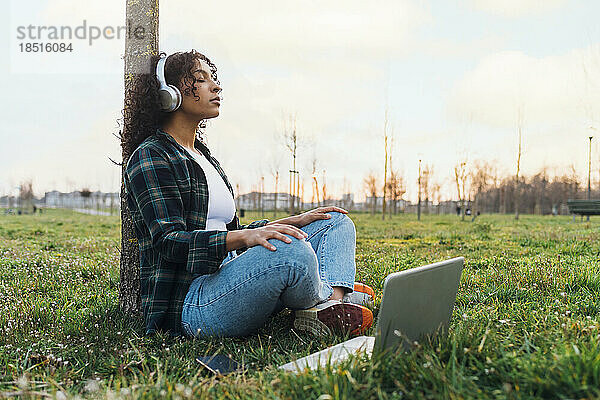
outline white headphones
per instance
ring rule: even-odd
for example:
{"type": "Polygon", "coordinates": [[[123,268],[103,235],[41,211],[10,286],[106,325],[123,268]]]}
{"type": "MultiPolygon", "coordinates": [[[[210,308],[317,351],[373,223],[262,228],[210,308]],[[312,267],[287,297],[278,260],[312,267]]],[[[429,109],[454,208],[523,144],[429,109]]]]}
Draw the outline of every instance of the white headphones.
{"type": "Polygon", "coordinates": [[[160,84],[159,93],[160,106],[162,111],[167,112],[172,112],[176,110],[181,106],[182,100],[182,96],[180,90],[176,86],[167,84],[166,81],[164,72],[167,55],[161,54],[160,58],[158,61],[156,69],[156,77],[160,84]]]}

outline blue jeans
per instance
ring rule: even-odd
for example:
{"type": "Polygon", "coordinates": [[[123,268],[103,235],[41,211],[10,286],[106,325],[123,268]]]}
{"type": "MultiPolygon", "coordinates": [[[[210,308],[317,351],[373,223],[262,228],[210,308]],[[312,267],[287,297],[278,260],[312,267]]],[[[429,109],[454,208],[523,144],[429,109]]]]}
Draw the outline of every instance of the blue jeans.
{"type": "Polygon", "coordinates": [[[355,255],[356,233],[352,220],[344,214],[332,211],[330,219],[315,221],[301,229],[308,234],[308,238],[300,240],[293,238],[290,244],[274,239],[268,240],[278,249],[272,252],[261,246],[254,246],[234,258],[232,253],[224,260],[219,270],[213,274],[199,276],[193,280],[185,299],[182,314],[182,327],[185,334],[191,336],[243,337],[255,332],[263,326],[269,317],[285,308],[296,309],[305,309],[327,300],[333,293],[333,286],[343,287],[352,292],[356,272],[355,255]]]}

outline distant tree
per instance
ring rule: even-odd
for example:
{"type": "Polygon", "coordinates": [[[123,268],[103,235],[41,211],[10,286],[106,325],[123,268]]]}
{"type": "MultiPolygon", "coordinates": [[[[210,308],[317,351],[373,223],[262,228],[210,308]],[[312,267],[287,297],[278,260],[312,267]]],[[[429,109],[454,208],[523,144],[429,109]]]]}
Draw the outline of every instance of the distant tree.
{"type": "Polygon", "coordinates": [[[481,206],[480,202],[481,198],[483,192],[487,190],[491,179],[489,172],[491,169],[490,163],[486,161],[477,160],[473,162],[473,167],[469,173],[471,181],[471,189],[473,194],[474,200],[473,215],[476,216],[477,212],[481,212],[481,206]]]}
{"type": "Polygon", "coordinates": [[[378,191],[378,184],[377,179],[374,173],[371,171],[363,181],[365,189],[367,193],[371,198],[371,215],[375,214],[376,207],[376,203],[378,191]]]}
{"type": "Polygon", "coordinates": [[[497,167],[495,163],[490,164],[489,175],[493,191],[494,192],[490,195],[494,198],[489,202],[489,207],[490,211],[500,212],[501,196],[500,190],[500,186],[501,178],[497,167]]]}
{"type": "Polygon", "coordinates": [[[422,168],[419,182],[420,186],[420,191],[423,197],[425,197],[425,204],[428,212],[429,208],[429,203],[431,196],[431,182],[434,174],[433,165],[427,164],[422,168]]]}
{"type": "Polygon", "coordinates": [[[289,151],[292,159],[292,168],[290,171],[290,183],[289,187],[290,197],[290,213],[293,214],[296,208],[295,199],[299,197],[299,173],[297,167],[298,134],[296,124],[296,115],[289,115],[289,121],[284,121],[283,138],[285,146],[289,151]]]}
{"type": "Polygon", "coordinates": [[[322,201],[323,199],[322,204],[325,206],[328,199],[327,194],[327,187],[326,176],[326,172],[325,168],[322,172],[322,201]]]}
{"type": "Polygon", "coordinates": [[[316,201],[317,206],[318,206],[322,205],[319,199],[319,188],[318,181],[316,173],[316,171],[313,171],[312,178],[313,179],[312,186],[313,190],[311,200],[311,204],[314,208],[315,199],[316,201]]]}
{"type": "Polygon", "coordinates": [[[388,118],[388,112],[387,107],[385,111],[384,124],[384,166],[383,185],[382,189],[383,193],[382,200],[382,220],[386,219],[385,218],[386,210],[386,196],[387,186],[388,162],[389,154],[388,156],[389,151],[388,146],[388,134],[387,130],[388,118]]]}
{"type": "Polygon", "coordinates": [[[88,188],[83,188],[79,193],[81,194],[80,195],[83,199],[83,205],[84,209],[90,208],[90,201],[92,198],[92,193],[90,189],[88,188]]]}
{"type": "Polygon", "coordinates": [[[432,205],[435,200],[436,204],[437,202],[436,211],[438,215],[440,213],[441,193],[441,189],[442,187],[440,183],[436,181],[431,183],[431,195],[432,205]]]}
{"type": "Polygon", "coordinates": [[[519,218],[520,194],[520,185],[519,178],[521,161],[522,149],[522,140],[523,118],[523,108],[522,106],[518,108],[517,115],[518,146],[517,159],[515,179],[515,191],[514,195],[515,213],[515,219],[518,220],[519,218]]]}
{"type": "MultiPolygon", "coordinates": [[[[520,174],[519,179],[519,206],[520,212],[543,214],[550,213],[557,214],[561,212],[561,207],[565,205],[568,199],[575,198],[582,198],[584,193],[580,179],[572,165],[569,171],[561,175],[555,172],[551,175],[545,167],[530,177],[520,174]]],[[[474,163],[478,165],[469,174],[471,182],[471,193],[474,197],[475,210],[487,210],[504,213],[515,213],[515,176],[513,175],[501,178],[493,164],[480,161],[474,163]]]]}
{"type": "Polygon", "coordinates": [[[278,194],[280,163],[280,159],[276,156],[280,154],[277,152],[271,158],[269,164],[269,170],[274,179],[274,187],[275,191],[274,196],[274,217],[277,217],[278,199],[278,194]]]}
{"type": "Polygon", "coordinates": [[[543,167],[540,171],[531,178],[531,183],[533,187],[535,196],[534,205],[534,213],[537,214],[544,215],[546,210],[546,206],[547,202],[545,201],[546,193],[546,188],[548,184],[548,177],[547,168],[543,167]]]}
{"type": "Polygon", "coordinates": [[[351,185],[346,176],[344,176],[343,181],[343,189],[342,191],[344,195],[342,203],[342,207],[346,209],[351,209],[353,208],[353,204],[354,202],[351,193],[352,192],[351,185]]]}
{"type": "Polygon", "coordinates": [[[279,172],[280,171],[276,170],[274,175],[275,183],[274,203],[274,215],[275,219],[277,217],[278,197],[278,190],[279,176],[279,172]]]}
{"type": "Polygon", "coordinates": [[[258,210],[259,208],[259,199],[260,201],[259,192],[258,194],[259,190],[255,185],[252,185],[251,188],[251,193],[252,209],[254,210],[258,210]]]}
{"type": "Polygon", "coordinates": [[[259,206],[261,213],[261,218],[264,218],[264,176],[261,176],[259,182],[258,186],[259,188],[259,206]]]}
{"type": "MultiPolygon", "coordinates": [[[[390,144],[387,152],[389,160],[389,168],[384,168],[390,172],[388,177],[387,171],[384,171],[388,181],[385,184],[387,195],[392,205],[389,206],[389,215],[396,214],[397,212],[397,202],[405,192],[403,177],[398,173],[400,172],[394,170],[393,165],[394,141],[394,136],[393,127],[392,127],[389,140],[390,144]]],[[[386,115],[386,123],[387,121],[387,113],[386,115]]]]}
{"type": "Polygon", "coordinates": [[[33,184],[31,180],[28,180],[21,183],[19,187],[19,207],[21,212],[28,213],[33,211],[33,201],[34,197],[33,188],[33,184]]]}
{"type": "Polygon", "coordinates": [[[405,182],[403,176],[397,171],[391,171],[387,185],[387,191],[389,198],[391,202],[391,206],[389,207],[390,213],[393,211],[393,214],[397,214],[398,202],[403,196],[406,192],[405,182]]]}
{"type": "Polygon", "coordinates": [[[319,193],[319,188],[317,174],[317,159],[314,147],[313,149],[313,153],[311,161],[311,178],[312,180],[311,185],[312,189],[311,200],[311,207],[315,207],[315,199],[317,206],[320,206],[319,193]]]}
{"type": "Polygon", "coordinates": [[[569,194],[570,198],[575,199],[578,197],[579,188],[581,183],[580,182],[577,176],[576,170],[574,165],[572,164],[569,166],[570,174],[567,179],[568,184],[569,188],[569,194]]]}
{"type": "Polygon", "coordinates": [[[465,217],[466,207],[466,196],[468,176],[467,169],[467,161],[460,161],[454,168],[454,176],[457,190],[458,198],[458,203],[460,207],[461,211],[461,218],[463,221],[465,217]]]}

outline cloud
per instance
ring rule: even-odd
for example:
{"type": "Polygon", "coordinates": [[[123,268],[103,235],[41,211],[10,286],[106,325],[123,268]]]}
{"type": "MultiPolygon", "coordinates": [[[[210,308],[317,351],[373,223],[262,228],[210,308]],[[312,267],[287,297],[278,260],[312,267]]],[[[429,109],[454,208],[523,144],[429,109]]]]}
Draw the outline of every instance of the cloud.
{"type": "Polygon", "coordinates": [[[478,123],[497,128],[514,127],[519,109],[521,110],[528,125],[555,125],[570,126],[592,123],[599,118],[597,105],[600,100],[600,45],[596,44],[587,48],[573,50],[560,56],[536,57],[529,56],[521,52],[499,52],[484,58],[475,68],[467,73],[455,86],[448,99],[448,109],[450,117],[455,120],[478,123]]]}
{"type": "Polygon", "coordinates": [[[275,3],[263,0],[250,2],[228,2],[190,3],[183,7],[175,7],[165,3],[160,9],[161,21],[161,35],[193,38],[201,46],[208,46],[217,42],[238,60],[251,60],[270,65],[298,66],[303,64],[303,60],[314,58],[328,58],[338,56],[365,58],[385,58],[403,51],[408,45],[415,28],[430,20],[430,13],[412,1],[386,1],[369,8],[361,0],[307,1],[301,2],[286,0],[275,3]]]}
{"type": "Polygon", "coordinates": [[[504,17],[509,17],[513,18],[541,14],[560,8],[566,3],[566,0],[468,0],[471,7],[477,10],[504,17]]]}
{"type": "Polygon", "coordinates": [[[454,39],[443,37],[439,37],[432,39],[422,40],[419,45],[420,50],[425,54],[438,58],[456,58],[467,59],[487,54],[495,50],[505,48],[507,40],[506,37],[498,34],[484,35],[471,40],[464,40],[459,42],[454,39]]]}

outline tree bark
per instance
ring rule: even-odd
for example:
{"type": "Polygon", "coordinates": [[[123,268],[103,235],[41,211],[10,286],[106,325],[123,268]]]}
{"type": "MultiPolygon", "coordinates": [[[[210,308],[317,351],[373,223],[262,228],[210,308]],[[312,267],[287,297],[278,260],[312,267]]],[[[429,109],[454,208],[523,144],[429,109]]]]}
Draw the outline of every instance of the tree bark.
{"type": "MultiPolygon", "coordinates": [[[[152,73],[151,56],[158,53],[158,22],[159,0],[126,0],[126,21],[127,33],[125,42],[124,71],[125,96],[128,96],[137,76],[152,73]]],[[[128,313],[139,313],[141,309],[139,272],[139,252],[138,243],[135,235],[132,217],[127,206],[124,179],[121,179],[121,231],[122,235],[120,265],[119,305],[122,310],[128,313]]],[[[127,161],[133,150],[122,141],[122,177],[124,173],[127,161]]],[[[130,122],[124,119],[122,137],[128,137],[127,128],[130,122]]]]}

